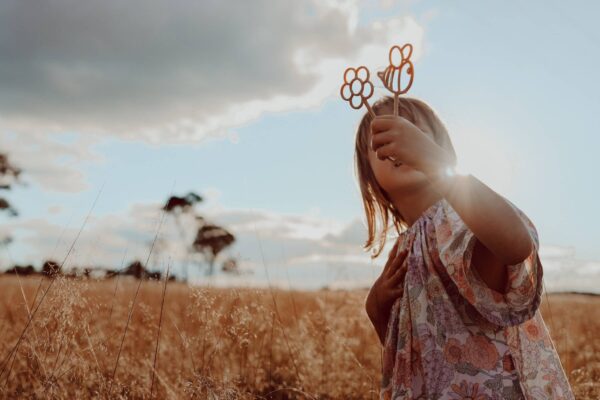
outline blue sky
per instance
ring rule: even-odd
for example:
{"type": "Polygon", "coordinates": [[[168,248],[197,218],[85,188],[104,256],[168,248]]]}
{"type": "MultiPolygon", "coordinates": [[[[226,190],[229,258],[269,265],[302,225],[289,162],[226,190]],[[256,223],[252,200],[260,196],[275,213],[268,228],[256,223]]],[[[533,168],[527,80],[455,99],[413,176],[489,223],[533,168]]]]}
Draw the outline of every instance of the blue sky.
{"type": "MultiPolygon", "coordinates": [[[[351,109],[337,94],[343,70],[337,76],[323,65],[298,78],[279,71],[246,70],[265,66],[248,51],[237,64],[221,62],[221,54],[246,33],[234,23],[230,39],[208,39],[202,31],[197,34],[207,42],[201,57],[188,59],[172,71],[167,59],[130,73],[133,81],[159,76],[161,85],[133,95],[107,90],[117,106],[99,95],[93,80],[110,77],[107,65],[120,68],[133,62],[115,51],[111,63],[88,56],[86,68],[72,69],[73,58],[52,72],[52,84],[15,89],[14,99],[57,92],[57,106],[34,105],[27,113],[8,106],[10,95],[0,100],[0,116],[5,117],[1,144],[25,170],[28,187],[17,187],[8,197],[22,213],[18,219],[2,218],[16,239],[9,249],[13,261],[39,263],[38,259],[49,254],[65,254],[67,238],[72,238],[83,221],[101,186],[105,185],[94,211],[88,237],[82,237],[80,260],[97,256],[109,264],[122,257],[116,237],[149,240],[158,217],[149,210],[166,200],[172,188],[179,196],[193,189],[208,199],[197,211],[243,229],[234,215],[265,213],[234,253],[248,260],[247,269],[257,268],[255,233],[263,233],[272,265],[286,263],[282,252],[285,245],[297,246],[296,263],[288,262],[293,280],[308,280],[316,273],[331,277],[322,265],[349,265],[344,255],[353,254],[357,268],[374,263],[360,253],[360,232],[346,242],[339,240],[337,250],[325,258],[321,237],[326,234],[342,236],[355,231],[364,215],[353,171],[353,142],[356,125],[363,112],[351,109]],[[188,134],[180,125],[176,134],[162,128],[151,134],[137,133],[136,128],[161,127],[175,117],[193,118],[183,111],[199,109],[195,133],[188,134]],[[206,94],[190,94],[168,76],[187,68],[208,71],[198,84],[206,94]],[[47,114],[66,127],[50,134],[44,130],[47,114]],[[293,225],[293,237],[280,236],[283,243],[267,240],[293,225]],[[86,127],[102,127],[106,132],[86,131],[86,127]],[[238,79],[238,93],[227,82],[238,79]],[[272,221],[262,232],[260,221],[272,221]],[[301,228],[289,221],[303,219],[301,228]],[[166,112],[164,104],[178,103],[166,112]],[[320,81],[323,89],[310,91],[320,81]],[[66,225],[68,229],[62,239],[59,234],[66,225]],[[133,219],[146,218],[147,226],[133,219]],[[88,118],[85,107],[95,110],[88,118]],[[305,241],[291,243],[305,234],[305,241]],[[80,111],[76,96],[82,96],[80,111]]],[[[388,47],[405,38],[416,45],[415,80],[409,94],[427,101],[447,125],[462,166],[525,211],[535,224],[547,257],[546,285],[552,287],[572,265],[585,272],[573,287],[600,270],[600,258],[596,178],[600,140],[597,134],[600,85],[594,77],[600,63],[600,30],[593,19],[600,11],[595,2],[475,2],[386,1],[382,2],[354,2],[327,10],[339,10],[350,27],[383,40],[374,44],[349,34],[347,38],[319,19],[307,28],[299,22],[298,28],[322,32],[305,46],[322,60],[335,51],[339,65],[365,60],[374,67],[385,65],[388,47]],[[379,60],[365,59],[353,45],[373,48],[379,60]]],[[[306,34],[292,35],[289,43],[265,44],[265,53],[275,60],[285,57],[285,46],[303,46],[306,34]]],[[[286,27],[276,20],[277,11],[264,8],[265,22],[271,35],[286,27]]],[[[338,280],[342,284],[356,276],[368,281],[376,273],[372,270],[338,280]]],[[[72,57],[79,44],[66,43],[65,57],[72,57]]],[[[43,60],[43,51],[33,46],[30,60],[43,60]]],[[[29,41],[16,39],[11,48],[28,49],[29,41]]],[[[325,11],[308,1],[313,16],[325,11]]],[[[136,38],[134,23],[129,34],[136,38]]],[[[63,46],[50,42],[60,52],[63,46]]],[[[114,81],[128,76],[115,75],[114,81]]]]}

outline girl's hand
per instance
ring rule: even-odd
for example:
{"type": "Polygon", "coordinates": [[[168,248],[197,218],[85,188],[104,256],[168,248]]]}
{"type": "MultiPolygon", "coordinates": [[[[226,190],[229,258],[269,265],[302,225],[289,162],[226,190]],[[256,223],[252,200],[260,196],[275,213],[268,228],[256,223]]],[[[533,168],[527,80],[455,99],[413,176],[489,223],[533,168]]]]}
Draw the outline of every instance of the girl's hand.
{"type": "Polygon", "coordinates": [[[378,334],[382,342],[385,335],[385,328],[389,319],[389,315],[392,307],[395,300],[403,295],[403,283],[407,268],[405,261],[409,249],[405,249],[395,256],[399,240],[390,252],[390,256],[381,274],[374,283],[367,297],[366,304],[367,313],[375,326],[378,334]]]}
{"type": "Polygon", "coordinates": [[[425,173],[437,173],[439,169],[448,165],[451,159],[448,152],[433,140],[432,134],[423,132],[421,129],[403,117],[390,115],[377,115],[371,123],[371,131],[372,135],[371,145],[376,154],[379,159],[384,160],[389,156],[400,162],[425,173]]]}

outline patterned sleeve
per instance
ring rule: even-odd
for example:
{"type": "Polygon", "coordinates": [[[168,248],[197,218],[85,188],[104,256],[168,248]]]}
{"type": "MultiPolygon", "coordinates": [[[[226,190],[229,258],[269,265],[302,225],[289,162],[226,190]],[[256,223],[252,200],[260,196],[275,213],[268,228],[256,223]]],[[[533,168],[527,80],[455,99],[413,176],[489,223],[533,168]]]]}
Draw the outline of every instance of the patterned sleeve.
{"type": "Polygon", "coordinates": [[[443,201],[440,213],[436,216],[435,233],[440,259],[451,279],[456,285],[460,294],[479,311],[482,316],[493,323],[502,326],[518,325],[532,318],[539,307],[541,299],[543,269],[538,253],[539,245],[537,231],[530,219],[518,208],[514,204],[507,200],[526,224],[534,244],[534,248],[527,258],[521,262],[513,265],[507,265],[508,277],[504,295],[488,287],[486,283],[480,278],[475,269],[470,268],[471,259],[477,238],[458,214],[447,201],[443,201]]]}

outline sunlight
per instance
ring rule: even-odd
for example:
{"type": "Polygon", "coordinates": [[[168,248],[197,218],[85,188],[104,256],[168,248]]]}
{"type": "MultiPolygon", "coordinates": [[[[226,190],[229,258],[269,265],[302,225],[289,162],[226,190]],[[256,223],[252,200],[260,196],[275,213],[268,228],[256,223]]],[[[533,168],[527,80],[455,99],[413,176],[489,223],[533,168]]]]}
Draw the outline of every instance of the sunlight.
{"type": "Polygon", "coordinates": [[[498,140],[500,134],[489,130],[484,134],[472,129],[468,129],[455,130],[456,134],[451,134],[452,141],[457,154],[457,159],[456,172],[463,175],[471,174],[476,177],[494,190],[504,195],[508,195],[513,189],[513,184],[515,171],[515,161],[508,150],[507,145],[498,140]]]}

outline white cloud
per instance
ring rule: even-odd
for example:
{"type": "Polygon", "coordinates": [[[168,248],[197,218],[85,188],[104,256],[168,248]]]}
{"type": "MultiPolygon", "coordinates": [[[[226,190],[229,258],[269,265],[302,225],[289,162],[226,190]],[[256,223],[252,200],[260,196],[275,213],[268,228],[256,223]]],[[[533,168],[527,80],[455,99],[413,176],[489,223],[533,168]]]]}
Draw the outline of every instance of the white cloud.
{"type": "MultiPolygon", "coordinates": [[[[413,61],[420,59],[424,31],[412,15],[395,16],[363,26],[359,23],[360,5],[358,1],[337,1],[297,0],[238,2],[166,0],[149,2],[134,0],[125,3],[115,0],[82,3],[72,0],[62,0],[33,4],[15,0],[0,3],[0,51],[3,55],[0,71],[0,131],[44,133],[66,131],[109,134],[159,143],[188,142],[228,135],[235,141],[236,137],[232,130],[269,112],[279,112],[319,106],[328,97],[337,95],[345,66],[364,64],[372,68],[385,67],[389,46],[410,41],[415,47],[413,61]]],[[[82,177],[70,176],[81,182],[82,177]]]]}
{"type": "Polygon", "coordinates": [[[544,281],[546,289],[550,292],[555,291],[578,291],[596,293],[600,293],[598,286],[598,282],[600,282],[600,261],[596,260],[584,260],[576,258],[574,246],[540,245],[540,258],[542,262],[544,273],[544,281]]]}
{"type": "Polygon", "coordinates": [[[26,182],[31,179],[45,190],[65,192],[80,192],[89,188],[85,175],[82,171],[82,167],[85,162],[101,162],[105,159],[99,154],[92,151],[91,146],[101,141],[100,137],[93,135],[75,135],[75,140],[69,143],[61,142],[59,136],[46,135],[42,132],[23,131],[17,134],[4,132],[0,133],[0,150],[8,154],[10,162],[23,170],[21,178],[26,182]]]}
{"type": "Polygon", "coordinates": [[[340,231],[336,234],[326,236],[326,239],[334,242],[343,243],[354,246],[362,246],[366,242],[367,236],[367,227],[360,219],[355,219],[348,224],[340,231]]]}

